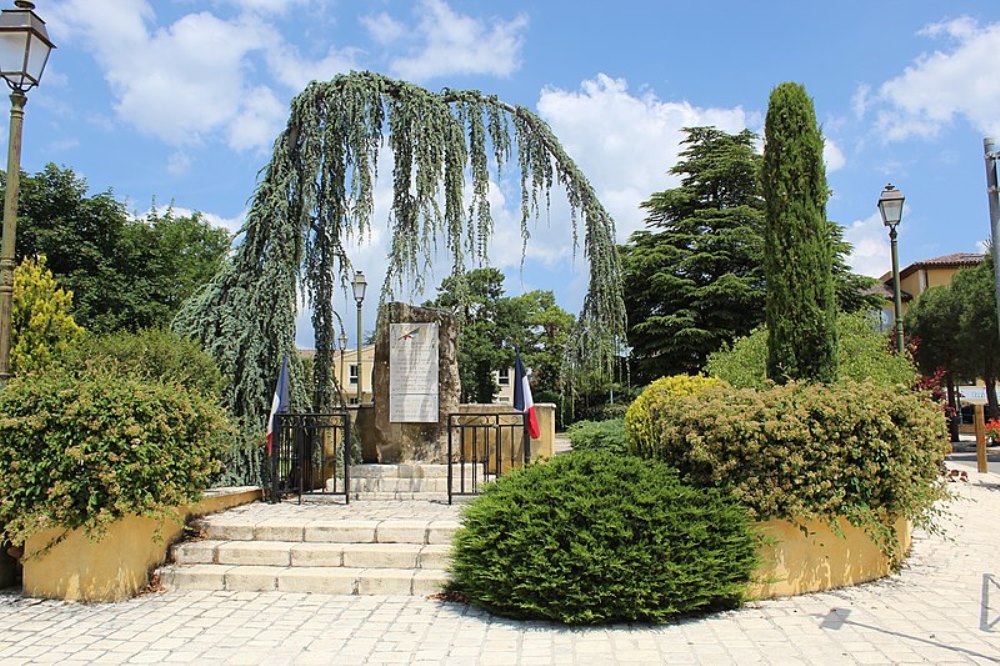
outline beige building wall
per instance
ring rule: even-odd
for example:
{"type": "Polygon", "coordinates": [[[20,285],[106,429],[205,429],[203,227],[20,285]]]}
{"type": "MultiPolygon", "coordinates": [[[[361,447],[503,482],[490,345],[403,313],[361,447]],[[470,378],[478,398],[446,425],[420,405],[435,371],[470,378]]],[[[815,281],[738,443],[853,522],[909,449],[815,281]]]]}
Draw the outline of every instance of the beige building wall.
{"type": "Polygon", "coordinates": [[[359,369],[357,349],[339,350],[335,352],[334,365],[334,375],[338,384],[342,388],[344,401],[348,406],[358,404],[357,399],[358,383],[360,379],[362,397],[360,403],[365,404],[372,402],[373,373],[375,352],[374,344],[361,347],[361,360],[359,369]]]}

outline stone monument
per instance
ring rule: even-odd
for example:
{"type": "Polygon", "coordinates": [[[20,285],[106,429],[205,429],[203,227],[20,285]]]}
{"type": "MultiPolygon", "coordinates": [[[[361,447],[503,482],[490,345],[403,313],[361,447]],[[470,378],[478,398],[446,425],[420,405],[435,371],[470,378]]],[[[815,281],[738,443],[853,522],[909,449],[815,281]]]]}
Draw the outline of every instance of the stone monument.
{"type": "Polygon", "coordinates": [[[458,410],[460,387],[456,354],[457,322],[454,316],[446,311],[394,302],[383,306],[376,335],[373,377],[373,424],[361,435],[364,463],[393,463],[418,462],[443,463],[447,461],[447,416],[458,410]]]}

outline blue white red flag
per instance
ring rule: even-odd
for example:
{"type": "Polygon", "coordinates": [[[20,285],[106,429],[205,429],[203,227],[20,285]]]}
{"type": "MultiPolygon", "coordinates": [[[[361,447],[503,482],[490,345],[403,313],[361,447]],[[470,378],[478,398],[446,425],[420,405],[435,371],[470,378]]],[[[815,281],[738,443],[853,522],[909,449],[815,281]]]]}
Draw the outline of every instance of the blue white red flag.
{"type": "Polygon", "coordinates": [[[529,434],[532,439],[538,439],[541,435],[528,378],[520,357],[519,350],[516,350],[515,363],[514,404],[515,409],[524,413],[529,434]]]}
{"type": "Polygon", "coordinates": [[[266,436],[267,450],[269,455],[271,454],[274,442],[276,437],[275,433],[277,429],[277,414],[287,412],[289,401],[288,358],[287,353],[285,353],[273,396],[271,407],[266,430],[266,436]]]}

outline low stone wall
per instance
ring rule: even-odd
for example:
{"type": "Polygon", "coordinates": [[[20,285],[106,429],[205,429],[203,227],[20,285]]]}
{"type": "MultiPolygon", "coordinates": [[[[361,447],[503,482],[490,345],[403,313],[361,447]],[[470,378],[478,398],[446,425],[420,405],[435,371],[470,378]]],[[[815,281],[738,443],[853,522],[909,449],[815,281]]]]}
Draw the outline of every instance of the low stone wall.
{"type": "MultiPolygon", "coordinates": [[[[90,602],[120,601],[134,596],[148,584],[150,572],[165,561],[169,546],[182,535],[184,523],[157,520],[136,516],[129,516],[111,525],[101,541],[92,541],[80,530],[74,530],[44,555],[31,557],[64,532],[58,529],[45,530],[27,539],[23,561],[23,592],[26,596],[90,602]]],[[[215,489],[207,491],[199,503],[182,511],[186,518],[212,513],[261,499],[261,489],[253,487],[215,489]]]]}
{"type": "MultiPolygon", "coordinates": [[[[893,571],[895,563],[885,556],[878,547],[864,531],[840,518],[838,525],[844,536],[836,535],[826,523],[810,520],[803,523],[806,533],[797,525],[785,520],[771,520],[758,525],[766,540],[761,552],[761,561],[756,577],[759,582],[752,586],[749,598],[762,599],[796,595],[854,585],[884,577],[893,571]]],[[[908,552],[911,542],[911,530],[909,522],[900,518],[895,527],[902,553],[908,552]]]]}

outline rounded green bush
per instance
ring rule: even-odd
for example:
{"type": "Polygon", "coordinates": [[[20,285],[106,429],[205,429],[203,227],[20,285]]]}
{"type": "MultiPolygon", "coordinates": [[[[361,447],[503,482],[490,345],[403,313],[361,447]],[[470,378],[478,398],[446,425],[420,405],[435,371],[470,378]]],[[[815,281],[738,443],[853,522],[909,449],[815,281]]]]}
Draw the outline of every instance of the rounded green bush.
{"type": "Polygon", "coordinates": [[[606,450],[613,453],[624,454],[628,452],[625,441],[624,422],[622,418],[601,421],[579,421],[570,426],[567,433],[574,451],[589,450],[606,450]]]}
{"type": "Polygon", "coordinates": [[[197,500],[219,466],[218,458],[231,432],[222,409],[200,393],[178,390],[178,386],[146,381],[108,369],[93,369],[83,374],[71,374],[54,370],[11,382],[0,394],[0,526],[11,542],[21,543],[34,532],[51,527],[82,528],[89,534],[98,537],[111,522],[129,513],[153,517],[176,517],[176,508],[197,500]]]}
{"type": "Polygon", "coordinates": [[[502,477],[467,507],[454,541],[451,589],[495,613],[518,618],[548,619],[570,624],[628,621],[663,621],[679,614],[732,607],[741,603],[756,564],[757,540],[745,509],[718,490],[698,490],[680,482],[675,471],[662,463],[597,451],[574,452],[502,477]]]}
{"type": "Polygon", "coordinates": [[[224,379],[214,360],[193,341],[171,332],[157,329],[147,329],[137,333],[121,332],[86,338],[63,357],[62,364],[67,372],[86,373],[89,368],[114,368],[122,373],[134,375],[148,380],[178,384],[188,391],[192,390],[213,398],[219,398],[224,384],[224,379]]]}
{"type": "Polygon", "coordinates": [[[648,445],[657,436],[657,414],[664,406],[680,397],[700,394],[707,389],[724,385],[724,381],[713,377],[681,375],[674,375],[660,378],[648,385],[630,406],[625,416],[624,425],[626,441],[631,452],[637,452],[648,445]]]}

